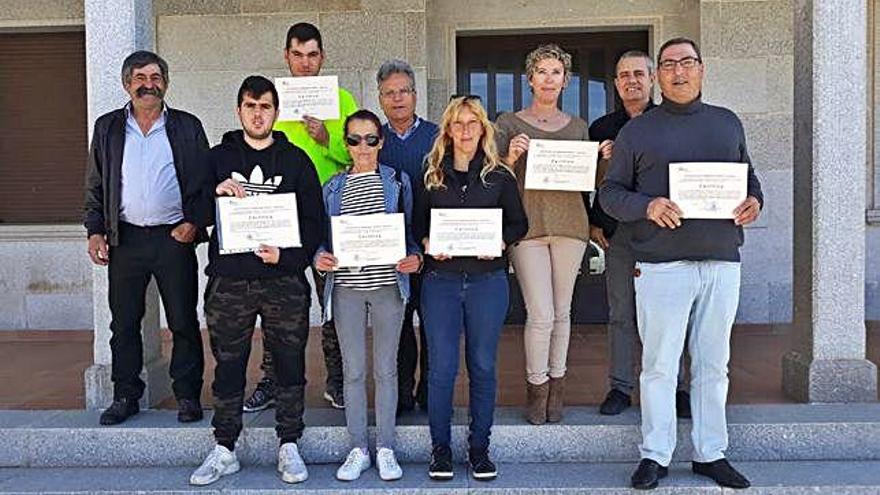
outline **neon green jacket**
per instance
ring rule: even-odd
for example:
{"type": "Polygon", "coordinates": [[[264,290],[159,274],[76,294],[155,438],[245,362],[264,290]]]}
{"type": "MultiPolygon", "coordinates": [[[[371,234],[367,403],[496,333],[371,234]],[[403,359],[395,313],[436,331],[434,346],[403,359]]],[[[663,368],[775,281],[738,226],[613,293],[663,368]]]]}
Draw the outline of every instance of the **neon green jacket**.
{"type": "Polygon", "coordinates": [[[359,108],[355,99],[348,91],[339,87],[340,118],[335,120],[326,120],[324,123],[329,135],[329,146],[325,147],[319,144],[308,134],[304,122],[298,121],[279,121],[275,123],[274,129],[283,132],[291,143],[304,150],[315,165],[320,181],[322,185],[334,175],[347,167],[351,160],[345,145],[343,131],[343,126],[345,119],[359,108]]]}

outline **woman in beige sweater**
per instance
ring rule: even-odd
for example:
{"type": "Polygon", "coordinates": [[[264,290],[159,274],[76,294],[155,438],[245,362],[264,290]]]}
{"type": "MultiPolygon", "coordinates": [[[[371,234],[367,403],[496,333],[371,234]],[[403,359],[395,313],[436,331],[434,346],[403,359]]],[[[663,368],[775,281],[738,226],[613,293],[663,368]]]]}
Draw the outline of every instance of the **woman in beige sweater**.
{"type": "Polygon", "coordinates": [[[559,109],[558,101],[570,78],[571,56],[556,45],[541,45],[526,57],[526,71],[533,96],[531,104],[519,112],[503,114],[497,121],[499,151],[505,162],[514,169],[529,222],[529,230],[525,238],[511,249],[511,258],[526,305],[525,344],[527,391],[526,419],[533,424],[559,421],[562,416],[564,381],[570,333],[570,311],[575,282],[589,239],[588,217],[580,192],[529,190],[524,187],[526,162],[530,139],[588,140],[588,123],[559,109]]]}

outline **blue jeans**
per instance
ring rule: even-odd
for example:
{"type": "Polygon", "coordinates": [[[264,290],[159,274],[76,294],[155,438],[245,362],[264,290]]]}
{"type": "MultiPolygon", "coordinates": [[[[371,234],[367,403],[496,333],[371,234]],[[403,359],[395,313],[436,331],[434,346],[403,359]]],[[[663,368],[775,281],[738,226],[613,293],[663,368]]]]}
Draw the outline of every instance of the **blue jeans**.
{"type": "Polygon", "coordinates": [[[507,274],[503,269],[488,273],[474,274],[431,271],[424,275],[421,296],[421,309],[425,322],[429,367],[428,408],[432,445],[450,445],[454,384],[458,372],[460,335],[464,329],[466,360],[469,380],[470,432],[469,442],[472,449],[488,448],[496,397],[496,357],[500,333],[507,313],[509,298],[507,274]]]}
{"type": "Polygon", "coordinates": [[[723,458],[728,442],[725,408],[728,389],[728,367],[731,329],[737,312],[740,282],[740,264],[736,262],[708,261],[679,261],[664,263],[636,263],[641,274],[635,278],[635,286],[638,326],[643,346],[640,394],[642,413],[642,432],[641,457],[651,459],[664,466],[670,463],[677,439],[676,426],[675,395],[679,363],[689,326],[688,346],[691,359],[691,390],[693,461],[710,462],[723,458]]]}

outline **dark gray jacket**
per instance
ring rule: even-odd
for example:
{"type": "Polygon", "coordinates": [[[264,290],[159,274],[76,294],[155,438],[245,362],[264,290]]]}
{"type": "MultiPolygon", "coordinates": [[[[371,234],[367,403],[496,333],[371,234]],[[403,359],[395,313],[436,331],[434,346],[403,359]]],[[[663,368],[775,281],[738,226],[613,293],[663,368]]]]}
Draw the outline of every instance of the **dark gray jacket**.
{"type": "MultiPolygon", "coordinates": [[[[111,246],[118,245],[118,229],[121,192],[121,171],[125,141],[126,113],[124,107],[103,115],[96,120],[90,148],[86,174],[84,224],[89,235],[104,234],[111,246]]],[[[202,124],[198,118],[186,112],[168,108],[166,130],[172,151],[176,173],[181,192],[184,220],[199,227],[198,241],[207,240],[204,228],[208,221],[207,205],[202,190],[204,186],[206,173],[205,160],[209,145],[202,124]]]]}

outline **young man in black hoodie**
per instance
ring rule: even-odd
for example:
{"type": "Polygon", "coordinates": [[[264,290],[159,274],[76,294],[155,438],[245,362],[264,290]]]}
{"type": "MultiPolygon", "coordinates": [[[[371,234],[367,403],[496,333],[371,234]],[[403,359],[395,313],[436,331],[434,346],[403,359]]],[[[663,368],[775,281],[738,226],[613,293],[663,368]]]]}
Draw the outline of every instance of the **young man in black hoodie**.
{"type": "Polygon", "coordinates": [[[261,194],[296,193],[301,247],[289,248],[262,245],[253,252],[220,255],[217,227],[212,234],[209,246],[208,285],[205,295],[205,314],[216,364],[213,391],[215,400],[213,424],[217,445],[191,477],[190,484],[206,485],[240,469],[234,451],[235,443],[241,431],[246,369],[256,317],[260,316],[265,346],[274,358],[277,396],[276,431],[280,441],[278,469],[284,482],[293,483],[304,481],[309,475],[295,444],[303,432],[305,350],[309,329],[310,288],[304,273],[322,239],[323,211],[320,186],[314,166],[306,154],[287,140],[283,133],[271,131],[278,116],[278,94],[272,82],[262,76],[250,76],[244,80],[238,94],[237,113],[244,130],[226,132],[221,143],[209,152],[208,167],[211,184],[205,189],[219,196],[242,197],[261,194]]]}

